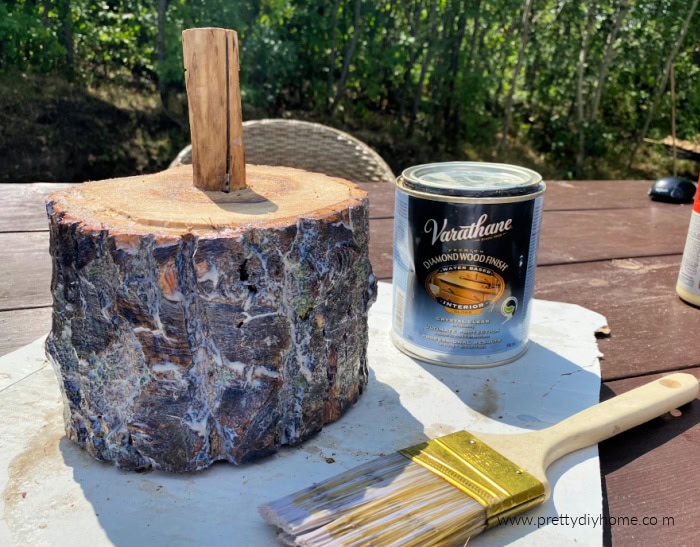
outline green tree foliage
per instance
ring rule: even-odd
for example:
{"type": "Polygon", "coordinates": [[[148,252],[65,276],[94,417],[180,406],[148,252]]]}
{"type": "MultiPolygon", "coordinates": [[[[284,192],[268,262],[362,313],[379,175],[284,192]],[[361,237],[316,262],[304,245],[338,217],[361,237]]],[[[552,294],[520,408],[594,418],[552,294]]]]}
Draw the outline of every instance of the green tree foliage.
{"type": "Polygon", "coordinates": [[[59,30],[62,26],[58,18],[57,2],[47,2],[40,4],[24,0],[7,0],[0,3],[0,70],[10,67],[25,70],[31,68],[44,72],[59,71],[66,69],[66,58],[67,50],[61,42],[59,30]]]}
{"type": "Polygon", "coordinates": [[[237,29],[241,46],[243,101],[273,116],[285,110],[321,111],[347,122],[368,126],[378,119],[389,120],[392,132],[456,153],[464,142],[508,146],[512,141],[528,142],[537,152],[567,168],[571,175],[582,176],[591,160],[627,154],[644,136],[662,137],[670,132],[670,100],[664,75],[671,63],[675,67],[679,138],[692,139],[700,130],[700,25],[691,0],[247,0],[5,0],[0,3],[0,70],[15,70],[68,76],[86,84],[103,78],[129,85],[156,85],[165,102],[174,91],[181,98],[184,90],[180,36],[182,29],[200,26],[217,26],[237,29]]]}

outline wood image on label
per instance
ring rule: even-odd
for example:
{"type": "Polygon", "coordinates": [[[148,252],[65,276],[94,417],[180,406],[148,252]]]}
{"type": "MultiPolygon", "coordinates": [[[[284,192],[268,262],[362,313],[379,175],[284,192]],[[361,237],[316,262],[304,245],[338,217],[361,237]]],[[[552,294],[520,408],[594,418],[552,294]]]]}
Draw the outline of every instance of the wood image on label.
{"type": "MultiPolygon", "coordinates": [[[[450,271],[446,272],[438,271],[431,274],[426,281],[426,287],[429,293],[433,298],[453,304],[471,307],[467,311],[471,313],[478,313],[488,304],[497,300],[504,293],[505,284],[502,278],[496,273],[489,274],[472,271],[450,271]]],[[[446,306],[449,312],[462,312],[466,310],[456,309],[446,306]]]]}

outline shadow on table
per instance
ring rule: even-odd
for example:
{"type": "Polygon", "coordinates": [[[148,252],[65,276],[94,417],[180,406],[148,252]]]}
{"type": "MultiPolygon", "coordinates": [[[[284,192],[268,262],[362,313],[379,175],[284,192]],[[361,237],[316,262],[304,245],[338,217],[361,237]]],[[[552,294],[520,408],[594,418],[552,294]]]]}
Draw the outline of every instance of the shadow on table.
{"type": "MultiPolygon", "coordinates": [[[[601,443],[600,450],[606,456],[603,471],[609,473],[616,471],[637,458],[665,444],[676,437],[691,429],[700,423],[700,400],[695,400],[671,413],[667,413],[646,423],[622,433],[601,443]]],[[[608,386],[602,385],[601,390],[601,399],[608,399],[616,395],[608,386]]]]}
{"type": "Polygon", "coordinates": [[[501,423],[526,429],[538,430],[556,423],[596,403],[600,387],[600,376],[581,367],[565,357],[538,343],[532,342],[526,354],[518,360],[501,366],[482,368],[457,368],[434,365],[415,360],[425,372],[433,376],[457,395],[464,405],[482,417],[501,423]]]}
{"type": "MultiPolygon", "coordinates": [[[[696,400],[688,404],[684,405],[674,412],[665,414],[648,422],[601,443],[599,447],[601,458],[601,469],[604,495],[603,500],[603,514],[605,518],[604,535],[603,539],[606,546],[612,545],[612,530],[610,524],[610,511],[607,490],[606,477],[622,468],[631,462],[660,447],[694,427],[700,423],[700,401],[696,400]]],[[[601,399],[608,399],[616,395],[609,387],[602,385],[601,390],[601,399]]],[[[674,474],[685,467],[677,460],[668,472],[674,474]]],[[[691,444],[685,466],[691,466],[689,454],[693,452],[697,455],[697,447],[691,444]]],[[[654,481],[659,481],[658,473],[662,470],[657,469],[654,481]]],[[[636,515],[622,515],[627,517],[636,515]]]]}
{"type": "MultiPolygon", "coordinates": [[[[531,342],[527,353],[518,360],[502,366],[476,369],[472,368],[449,368],[416,361],[422,370],[450,389],[469,410],[465,414],[465,427],[476,434],[480,431],[507,433],[500,424],[531,430],[538,430],[555,424],[597,402],[600,388],[600,375],[580,366],[566,357],[539,343],[531,342]]],[[[588,460],[596,455],[594,449],[579,451],[551,465],[547,475],[553,491],[559,486],[558,493],[541,506],[528,512],[533,521],[497,527],[472,541],[469,545],[503,545],[525,538],[525,545],[535,545],[551,541],[590,541],[596,534],[591,530],[561,530],[554,525],[546,532],[536,524],[554,516],[569,515],[572,508],[586,507],[589,512],[597,514],[600,510],[600,494],[597,488],[587,488],[585,484],[593,478],[598,481],[599,469],[592,470],[588,460]],[[577,501],[573,504],[565,501],[573,496],[577,501]],[[567,480],[561,481],[564,474],[569,474],[567,480]]]]}
{"type": "MultiPolygon", "coordinates": [[[[431,431],[431,424],[422,422],[408,403],[405,386],[379,379],[374,369],[370,367],[370,384],[356,405],[340,419],[300,446],[283,449],[275,455],[257,462],[241,466],[218,464],[200,473],[176,475],[154,472],[142,474],[119,471],[110,464],[98,462],[65,438],[61,443],[62,458],[92,509],[92,514],[81,516],[87,521],[97,519],[97,526],[105,535],[103,543],[115,545],[222,545],[270,546],[276,544],[275,533],[257,514],[257,506],[310,485],[378,456],[391,453],[431,436],[450,432],[431,431]]],[[[428,376],[433,376],[458,397],[445,411],[459,417],[459,402],[471,408],[469,429],[474,420],[494,420],[533,429],[544,427],[560,419],[577,405],[573,386],[585,382],[597,382],[597,376],[578,367],[561,356],[537,344],[532,344],[527,360],[505,367],[475,370],[451,369],[418,363],[408,363],[414,373],[425,373],[424,381],[437,385],[428,376]],[[533,382],[546,382],[539,389],[525,388],[518,378],[528,378],[533,382]],[[564,406],[560,398],[570,401],[564,406]]],[[[538,532],[535,526],[503,526],[473,540],[470,544],[505,544],[538,532]]],[[[546,514],[558,514],[551,499],[541,510],[546,514]]],[[[556,467],[550,479],[555,484],[565,469],[556,467]]],[[[441,394],[423,398],[428,405],[441,394]]],[[[93,535],[95,524],[82,528],[93,535]]],[[[528,539],[536,544],[538,535],[528,539]]]]}
{"type": "Polygon", "coordinates": [[[405,432],[423,431],[421,424],[402,407],[399,395],[392,387],[377,380],[372,371],[369,387],[355,406],[336,422],[328,425],[317,435],[296,447],[285,447],[276,454],[253,463],[237,466],[219,462],[203,472],[183,474],[168,474],[160,472],[136,473],[117,470],[112,464],[96,461],[78,446],[64,438],[59,446],[65,464],[92,509],[91,514],[81,514],[76,524],[76,532],[94,535],[96,531],[104,532],[104,538],[96,538],[94,545],[107,544],[119,546],[144,545],[270,546],[276,544],[276,532],[258,516],[257,506],[298,490],[379,456],[393,452],[402,447],[405,432]]]}

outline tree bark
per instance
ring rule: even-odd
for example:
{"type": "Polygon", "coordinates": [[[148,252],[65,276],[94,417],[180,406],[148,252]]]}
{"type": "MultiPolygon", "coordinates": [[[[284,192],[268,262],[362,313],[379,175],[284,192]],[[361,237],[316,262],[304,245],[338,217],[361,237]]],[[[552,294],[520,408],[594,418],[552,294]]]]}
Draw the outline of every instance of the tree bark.
{"type": "Polygon", "coordinates": [[[348,182],[295,169],[248,166],[248,188],[235,193],[205,192],[192,186],[192,167],[183,166],[154,175],[84,184],[50,196],[47,206],[53,263],[53,323],[46,350],[57,371],[66,407],[65,424],[67,435],[95,457],[126,469],[154,468],[178,472],[202,469],[221,459],[239,464],[273,452],[281,445],[300,443],[340,416],[357,400],[367,384],[367,313],[377,291],[368,256],[369,221],[367,195],[348,182]]]}
{"type": "Polygon", "coordinates": [[[514,98],[517,82],[523,62],[526,49],[529,37],[530,22],[530,18],[533,0],[525,0],[522,16],[521,39],[517,59],[512,78],[506,105],[505,118],[503,132],[499,146],[499,154],[502,154],[505,149],[507,138],[512,122],[512,118],[514,98]]]}
{"type": "Polygon", "coordinates": [[[424,57],[421,67],[421,71],[418,82],[416,86],[413,99],[412,108],[407,129],[407,136],[411,137],[413,134],[422,95],[426,76],[432,60],[434,36],[436,31],[436,8],[437,0],[432,0],[429,17],[428,28],[429,37],[426,45],[424,49],[424,57]]]}
{"type": "Polygon", "coordinates": [[[594,3],[590,1],[587,6],[587,12],[588,12],[586,24],[583,34],[577,67],[576,94],[576,104],[578,135],[578,149],[575,167],[575,178],[579,180],[582,176],[585,160],[585,151],[587,122],[585,110],[584,97],[584,81],[585,71],[591,33],[594,25],[596,11],[594,3]]]}
{"type": "Polygon", "coordinates": [[[335,96],[330,106],[330,112],[333,113],[336,109],[345,92],[350,65],[359,41],[360,34],[361,14],[361,0],[355,0],[354,8],[353,27],[353,37],[346,51],[341,72],[340,78],[337,85],[335,96]]]}
{"type": "Polygon", "coordinates": [[[613,27],[607,37],[606,42],[604,55],[598,72],[599,76],[596,85],[592,102],[590,109],[589,120],[594,123],[597,118],[602,94],[610,65],[614,56],[614,46],[616,42],[619,31],[626,16],[629,11],[630,6],[627,0],[623,0],[619,7],[613,27]]]}
{"type": "Polygon", "coordinates": [[[453,109],[454,100],[457,76],[459,71],[462,48],[466,32],[467,12],[467,0],[463,0],[458,8],[459,15],[457,19],[457,25],[456,34],[453,38],[452,43],[447,85],[447,91],[446,96],[443,102],[443,126],[448,134],[456,135],[459,129],[458,106],[453,109]]]}
{"type": "MultiPolygon", "coordinates": [[[[406,64],[400,96],[399,113],[399,119],[403,121],[405,115],[407,103],[409,102],[411,78],[413,68],[423,48],[422,44],[420,47],[412,47],[409,60],[406,64]]],[[[409,10],[408,4],[404,3],[405,16],[407,21],[412,21],[410,28],[410,33],[417,45],[420,41],[420,19],[421,11],[419,2],[414,2],[412,14],[409,10]]]]}
{"type": "Polygon", "coordinates": [[[337,53],[337,35],[338,31],[337,27],[338,23],[338,15],[340,0],[335,0],[333,7],[331,23],[331,44],[328,63],[327,92],[328,97],[330,97],[332,93],[333,83],[333,78],[335,71],[335,65],[337,53]]]}
{"type": "Polygon", "coordinates": [[[59,37],[60,42],[65,50],[65,56],[66,72],[71,79],[74,75],[74,47],[73,26],[71,0],[59,0],[58,5],[58,14],[61,26],[59,37]]]}
{"type": "MultiPolygon", "coordinates": [[[[157,58],[159,68],[163,66],[165,62],[166,54],[165,31],[166,13],[169,2],[169,0],[157,0],[157,45],[156,43],[157,58]]],[[[168,103],[168,91],[164,81],[160,76],[161,70],[158,70],[158,89],[162,105],[167,107],[168,103]]]]}

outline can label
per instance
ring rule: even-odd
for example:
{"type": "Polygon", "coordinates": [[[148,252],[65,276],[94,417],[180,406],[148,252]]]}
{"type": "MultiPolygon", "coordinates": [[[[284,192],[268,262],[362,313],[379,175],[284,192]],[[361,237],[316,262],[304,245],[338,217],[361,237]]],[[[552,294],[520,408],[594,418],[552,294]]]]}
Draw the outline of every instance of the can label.
{"type": "Polygon", "coordinates": [[[695,198],[682,258],[677,285],[677,290],[683,299],[697,306],[700,306],[700,188],[696,192],[695,198]]]}
{"type": "Polygon", "coordinates": [[[439,363],[467,366],[483,366],[513,359],[525,350],[528,338],[530,303],[533,291],[543,200],[542,195],[503,203],[456,203],[411,195],[397,188],[396,195],[394,260],[394,337],[398,345],[419,357],[439,363]]]}

